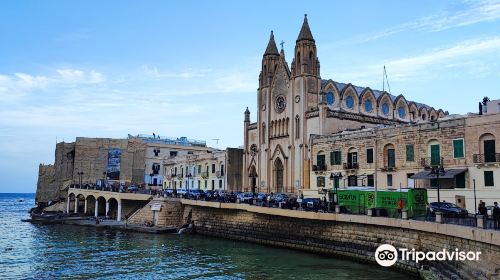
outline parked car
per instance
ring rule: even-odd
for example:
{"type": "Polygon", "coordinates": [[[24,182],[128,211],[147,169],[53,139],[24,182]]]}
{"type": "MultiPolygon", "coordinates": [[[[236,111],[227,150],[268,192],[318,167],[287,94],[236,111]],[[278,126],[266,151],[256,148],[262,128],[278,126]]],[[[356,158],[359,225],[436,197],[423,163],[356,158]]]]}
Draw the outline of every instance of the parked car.
{"type": "Polygon", "coordinates": [[[136,186],[130,186],[127,188],[127,192],[136,192],[140,189],[136,186]]]}
{"type": "Polygon", "coordinates": [[[204,193],[201,190],[197,189],[191,189],[193,190],[189,190],[188,194],[188,198],[192,199],[196,199],[197,200],[203,198],[204,193]]]}
{"type": "Polygon", "coordinates": [[[302,201],[301,205],[304,210],[309,211],[316,211],[316,213],[319,209],[321,204],[321,202],[319,198],[303,198],[302,201]]]}
{"type": "Polygon", "coordinates": [[[264,200],[267,199],[267,194],[265,193],[258,193],[256,196],[256,203],[257,201],[256,205],[262,205],[264,200]]]}
{"type": "Polygon", "coordinates": [[[252,192],[245,192],[247,193],[243,193],[242,200],[239,200],[243,203],[253,204],[251,203],[253,203],[254,195],[252,192]]]}
{"type": "Polygon", "coordinates": [[[276,193],[271,199],[270,203],[277,206],[280,202],[282,203],[286,203],[289,198],[285,193],[276,193]]]}
{"type": "Polygon", "coordinates": [[[468,212],[467,210],[456,205],[452,203],[446,202],[434,202],[430,203],[430,209],[432,213],[438,212],[442,212],[444,217],[464,217],[468,216],[468,212]]]}

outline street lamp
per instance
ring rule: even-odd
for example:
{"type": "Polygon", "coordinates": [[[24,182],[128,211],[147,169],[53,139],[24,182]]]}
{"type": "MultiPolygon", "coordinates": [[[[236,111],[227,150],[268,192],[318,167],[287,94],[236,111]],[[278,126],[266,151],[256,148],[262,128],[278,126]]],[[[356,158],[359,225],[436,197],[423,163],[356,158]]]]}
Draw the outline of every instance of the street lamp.
{"type": "Polygon", "coordinates": [[[476,181],[477,180],[473,179],[473,185],[474,195],[475,211],[475,217],[477,214],[477,209],[476,194],[476,181]]]}
{"type": "Polygon", "coordinates": [[[445,171],[443,165],[443,160],[441,157],[441,161],[439,166],[432,166],[431,174],[437,177],[437,198],[438,202],[441,202],[440,197],[440,186],[439,179],[440,175],[444,175],[445,173],[445,171]]]}

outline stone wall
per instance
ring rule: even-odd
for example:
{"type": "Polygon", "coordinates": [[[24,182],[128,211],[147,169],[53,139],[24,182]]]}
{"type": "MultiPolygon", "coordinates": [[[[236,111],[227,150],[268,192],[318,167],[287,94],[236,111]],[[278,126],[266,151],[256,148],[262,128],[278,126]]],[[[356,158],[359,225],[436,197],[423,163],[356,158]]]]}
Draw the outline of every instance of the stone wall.
{"type": "Polygon", "coordinates": [[[237,204],[222,204],[209,202],[181,200],[184,205],[183,216],[185,223],[189,215],[194,222],[197,233],[217,237],[301,250],[333,256],[350,258],[367,263],[375,263],[374,254],[377,247],[382,244],[391,244],[398,248],[405,248],[426,251],[437,251],[445,248],[453,252],[457,248],[464,251],[481,251],[481,261],[450,262],[404,263],[400,261],[392,268],[401,269],[416,274],[441,276],[447,279],[454,277],[458,279],[489,279],[500,267],[500,234],[497,232],[468,227],[396,219],[362,216],[328,214],[267,208],[237,204]],[[422,265],[428,266],[430,270],[425,272],[422,265]]]}
{"type": "Polygon", "coordinates": [[[161,209],[159,213],[158,223],[157,226],[160,227],[174,227],[176,228],[182,226],[182,206],[179,200],[175,199],[156,198],[151,201],[144,207],[128,218],[128,223],[138,225],[144,225],[148,222],[153,222],[154,218],[154,211],[151,210],[151,206],[154,204],[161,204],[161,209]]]}
{"type": "Polygon", "coordinates": [[[51,201],[57,201],[61,198],[65,197],[64,191],[60,191],[70,184],[73,176],[74,156],[74,143],[69,143],[61,142],[56,145],[54,165],[46,165],[40,164],[37,186],[36,199],[36,203],[45,204],[51,201]]]}

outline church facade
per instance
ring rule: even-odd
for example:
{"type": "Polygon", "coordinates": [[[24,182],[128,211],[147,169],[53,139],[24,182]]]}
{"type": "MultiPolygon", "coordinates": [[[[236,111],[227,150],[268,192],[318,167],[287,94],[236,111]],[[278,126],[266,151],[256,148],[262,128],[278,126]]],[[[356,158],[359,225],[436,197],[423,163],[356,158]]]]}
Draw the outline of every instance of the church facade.
{"type": "Polygon", "coordinates": [[[325,135],[347,130],[368,127],[424,122],[442,118],[448,113],[423,104],[406,100],[402,95],[395,96],[387,92],[323,79],[320,74],[320,67],[315,40],[310,29],[306,15],[297,39],[291,64],[287,63],[283,48],[279,52],[272,31],[262,61],[257,98],[256,122],[251,122],[248,107],[244,114],[244,147],[242,179],[242,189],[247,191],[264,192],[306,193],[310,188],[310,174],[313,169],[325,168],[325,164],[315,162],[314,167],[311,161],[311,135],[325,135]]]}

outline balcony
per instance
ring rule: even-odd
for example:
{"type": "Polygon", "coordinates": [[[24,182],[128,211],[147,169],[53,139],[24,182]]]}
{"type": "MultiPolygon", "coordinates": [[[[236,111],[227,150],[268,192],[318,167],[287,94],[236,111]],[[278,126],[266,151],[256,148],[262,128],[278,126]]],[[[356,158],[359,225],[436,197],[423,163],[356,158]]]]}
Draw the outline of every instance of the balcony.
{"type": "Polygon", "coordinates": [[[177,177],[178,180],[182,180],[183,176],[183,174],[178,174],[177,177]]]}
{"type": "Polygon", "coordinates": [[[343,168],[347,170],[355,170],[359,169],[359,164],[357,163],[343,163],[343,168]]]}
{"type": "Polygon", "coordinates": [[[382,170],[380,171],[385,172],[392,172],[396,171],[396,168],[393,166],[386,166],[380,169],[382,170]]]}
{"type": "Polygon", "coordinates": [[[500,153],[492,153],[490,154],[473,154],[473,162],[476,164],[495,163],[500,163],[500,153]]]}
{"type": "Polygon", "coordinates": [[[436,166],[441,166],[443,163],[443,159],[442,157],[438,159],[429,157],[424,157],[426,158],[421,158],[421,166],[425,168],[425,169],[429,169],[436,166]]]}
{"type": "Polygon", "coordinates": [[[313,165],[312,167],[312,171],[316,172],[314,173],[325,172],[326,170],[326,165],[313,165]]]}
{"type": "Polygon", "coordinates": [[[205,179],[209,178],[209,173],[207,172],[201,172],[200,175],[203,179],[205,179]]]}
{"type": "Polygon", "coordinates": [[[220,178],[224,176],[223,172],[222,174],[221,171],[216,171],[215,176],[218,178],[220,178]]]}

